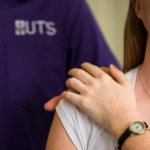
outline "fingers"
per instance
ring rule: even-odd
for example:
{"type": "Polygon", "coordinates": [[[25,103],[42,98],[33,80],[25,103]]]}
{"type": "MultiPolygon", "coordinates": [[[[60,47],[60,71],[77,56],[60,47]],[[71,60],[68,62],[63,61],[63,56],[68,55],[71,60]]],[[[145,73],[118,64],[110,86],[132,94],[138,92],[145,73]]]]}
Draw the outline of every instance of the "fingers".
{"type": "Polygon", "coordinates": [[[55,108],[59,102],[62,98],[62,95],[58,95],[60,96],[57,96],[48,101],[44,106],[44,109],[47,111],[54,111],[55,109],[55,108]]]}
{"type": "Polygon", "coordinates": [[[84,70],[88,72],[88,73],[94,77],[98,78],[101,77],[102,74],[105,74],[104,71],[97,66],[93,65],[89,63],[84,63],[81,65],[84,70]]]}
{"type": "Polygon", "coordinates": [[[70,70],[68,73],[69,75],[74,77],[79,80],[85,84],[91,83],[91,82],[93,79],[93,77],[100,77],[102,73],[103,74],[105,73],[109,75],[109,68],[103,67],[100,68],[96,66],[89,63],[84,63],[81,65],[84,70],[75,68],[70,70]]]}
{"type": "Polygon", "coordinates": [[[86,84],[90,81],[94,79],[93,78],[90,74],[85,71],[81,69],[73,68],[75,69],[71,69],[68,73],[69,75],[74,77],[79,80],[85,84],[86,84]]]}
{"type": "Polygon", "coordinates": [[[71,91],[65,91],[62,93],[62,97],[66,100],[74,104],[81,109],[82,109],[80,104],[81,96],[78,94],[71,91]]]}
{"type": "Polygon", "coordinates": [[[66,82],[66,86],[70,89],[77,91],[79,93],[83,93],[81,94],[85,93],[86,86],[84,86],[86,85],[82,83],[82,82],[75,78],[69,78],[66,82]]]}
{"type": "Polygon", "coordinates": [[[115,82],[117,82],[122,85],[125,86],[126,86],[127,83],[129,83],[128,80],[122,71],[121,71],[116,67],[114,65],[110,65],[110,73],[113,79],[117,81],[115,82]]]}

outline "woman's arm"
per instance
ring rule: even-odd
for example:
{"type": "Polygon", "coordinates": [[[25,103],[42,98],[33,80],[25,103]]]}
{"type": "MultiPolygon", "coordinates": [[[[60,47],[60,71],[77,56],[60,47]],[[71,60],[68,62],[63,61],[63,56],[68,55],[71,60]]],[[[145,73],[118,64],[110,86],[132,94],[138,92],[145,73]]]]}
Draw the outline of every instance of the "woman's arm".
{"type": "MultiPolygon", "coordinates": [[[[62,95],[65,99],[75,104],[82,110],[87,113],[90,117],[109,131],[117,141],[124,132],[129,126],[131,122],[136,121],[145,121],[141,117],[136,109],[136,100],[133,88],[127,79],[122,72],[117,69],[113,66],[110,66],[110,74],[113,80],[99,68],[93,65],[86,63],[82,64],[83,70],[77,69],[73,69],[68,73],[74,78],[67,80],[67,87],[77,91],[76,93],[69,91],[64,92],[62,95]]],[[[149,150],[150,144],[150,131],[146,130],[144,134],[140,135],[135,135],[130,137],[124,142],[121,150],[149,150]]]]}
{"type": "MultiPolygon", "coordinates": [[[[77,93],[68,94],[68,92],[66,92],[62,95],[66,98],[65,99],[75,104],[85,112],[98,123],[103,125],[107,130],[109,130],[117,141],[125,130],[128,128],[130,123],[134,121],[144,121],[139,115],[137,110],[136,109],[136,100],[135,100],[133,92],[130,92],[133,90],[126,79],[123,77],[125,77],[120,71],[116,69],[111,67],[110,71],[110,75],[112,75],[114,79],[119,83],[115,84],[112,80],[107,81],[108,77],[103,73],[96,67],[89,64],[85,64],[84,67],[84,71],[88,71],[86,72],[93,75],[91,77],[88,75],[86,79],[86,74],[80,71],[76,72],[75,77],[77,79],[87,83],[85,85],[81,84],[81,87],[73,87],[76,85],[79,86],[79,84],[75,84],[74,80],[72,85],[72,82],[70,82],[72,86],[68,85],[74,89],[79,89],[80,88],[81,91],[77,91],[81,94],[79,95],[75,94],[77,93]],[[88,88],[84,90],[85,86],[86,85],[90,84],[88,88]],[[99,84],[103,86],[99,89],[99,84]],[[96,78],[97,74],[100,77],[96,78]],[[94,79],[96,82],[93,83],[94,79]],[[91,82],[89,80],[92,78],[91,82]],[[93,92],[95,94],[92,94],[92,90],[93,92]],[[79,92],[83,92],[83,94],[81,93],[79,92]],[[110,97],[106,97],[110,95],[110,97]],[[103,83],[104,82],[104,84],[100,84],[103,83]],[[102,80],[100,79],[103,78],[102,80]],[[118,87],[121,86],[120,88],[118,87]],[[102,94],[100,93],[103,92],[102,94]]],[[[150,131],[146,130],[144,134],[140,135],[135,135],[130,137],[123,143],[122,150],[149,150],[150,148],[150,131]]],[[[49,139],[47,140],[52,142],[54,142],[49,139]]],[[[54,129],[60,128],[55,126],[56,128],[54,129]]],[[[60,122],[61,126],[63,125],[60,122]]],[[[68,134],[66,133],[65,137],[68,134]]],[[[73,72],[78,70],[74,70],[73,72]]],[[[57,140],[59,139],[54,139],[57,140]]]]}
{"type": "Polygon", "coordinates": [[[64,128],[57,114],[57,112],[54,117],[54,118],[50,131],[47,142],[46,146],[46,150],[77,150],[77,149],[72,142],[64,128]]]}
{"type": "Polygon", "coordinates": [[[150,150],[150,131],[146,130],[148,131],[145,131],[145,133],[141,135],[135,135],[131,137],[128,138],[124,143],[122,147],[122,150],[150,150]]]}

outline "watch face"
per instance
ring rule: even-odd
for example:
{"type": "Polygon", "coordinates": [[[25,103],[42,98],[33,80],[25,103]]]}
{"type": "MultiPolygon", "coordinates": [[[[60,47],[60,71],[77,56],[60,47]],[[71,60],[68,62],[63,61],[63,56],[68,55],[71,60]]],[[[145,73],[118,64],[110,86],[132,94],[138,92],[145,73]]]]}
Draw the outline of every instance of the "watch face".
{"type": "Polygon", "coordinates": [[[134,133],[138,134],[142,134],[145,130],[145,124],[142,122],[133,122],[130,126],[130,130],[134,133]]]}

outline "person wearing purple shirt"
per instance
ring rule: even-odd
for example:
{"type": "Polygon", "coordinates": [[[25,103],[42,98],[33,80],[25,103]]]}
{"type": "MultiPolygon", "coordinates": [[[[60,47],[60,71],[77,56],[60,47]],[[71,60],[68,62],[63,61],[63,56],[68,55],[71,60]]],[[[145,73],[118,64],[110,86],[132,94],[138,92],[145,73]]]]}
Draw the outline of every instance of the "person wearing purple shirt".
{"type": "Polygon", "coordinates": [[[65,88],[65,82],[68,76],[67,71],[73,67],[79,67],[82,62],[89,62],[101,66],[109,66],[111,62],[115,65],[119,66],[116,60],[110,51],[101,33],[85,0],[35,0],[0,0],[0,79],[0,150],[44,150],[47,138],[54,113],[45,111],[43,105],[50,99],[55,96],[60,94],[65,88]]]}

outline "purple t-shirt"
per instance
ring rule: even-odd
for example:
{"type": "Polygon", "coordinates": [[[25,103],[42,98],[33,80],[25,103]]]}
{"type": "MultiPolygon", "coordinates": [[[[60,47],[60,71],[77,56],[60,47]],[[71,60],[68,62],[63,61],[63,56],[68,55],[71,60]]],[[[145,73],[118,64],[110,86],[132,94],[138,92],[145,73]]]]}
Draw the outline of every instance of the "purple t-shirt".
{"type": "Polygon", "coordinates": [[[61,93],[65,88],[65,82],[67,78],[67,71],[73,67],[79,67],[81,63],[86,61],[101,66],[108,66],[112,63],[118,66],[118,64],[108,47],[85,1],[86,0],[6,0],[0,0],[0,150],[44,150],[47,137],[54,113],[45,111],[43,107],[45,102],[46,102],[51,98],[61,93]]]}

